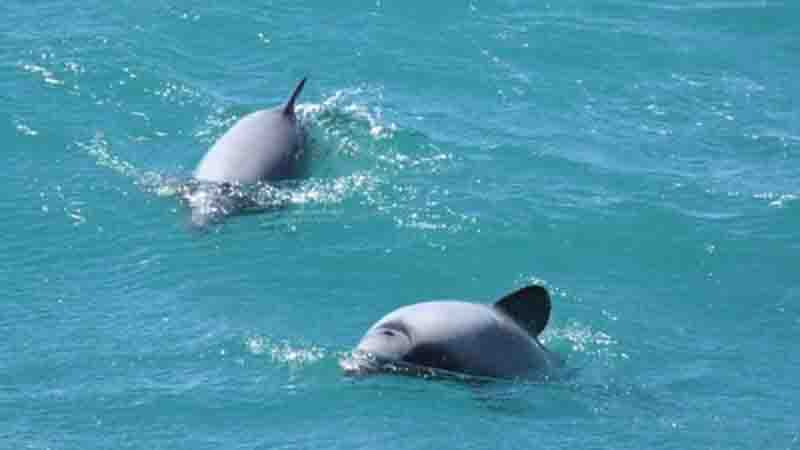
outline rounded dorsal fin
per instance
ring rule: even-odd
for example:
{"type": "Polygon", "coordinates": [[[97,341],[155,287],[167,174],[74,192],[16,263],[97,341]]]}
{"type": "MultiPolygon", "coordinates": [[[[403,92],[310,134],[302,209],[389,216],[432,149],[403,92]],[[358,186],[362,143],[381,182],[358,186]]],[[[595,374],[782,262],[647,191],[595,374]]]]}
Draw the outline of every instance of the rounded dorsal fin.
{"type": "Polygon", "coordinates": [[[297,98],[302,90],[306,81],[307,77],[304,77],[298,84],[287,102],[283,109],[283,115],[290,116],[294,114],[294,108],[295,102],[297,98]]]}
{"type": "Polygon", "coordinates": [[[547,291],[544,287],[537,285],[532,285],[518,290],[505,296],[496,302],[495,301],[494,307],[501,311],[520,325],[534,337],[539,335],[545,328],[548,322],[551,310],[551,303],[549,295],[547,291]]]}

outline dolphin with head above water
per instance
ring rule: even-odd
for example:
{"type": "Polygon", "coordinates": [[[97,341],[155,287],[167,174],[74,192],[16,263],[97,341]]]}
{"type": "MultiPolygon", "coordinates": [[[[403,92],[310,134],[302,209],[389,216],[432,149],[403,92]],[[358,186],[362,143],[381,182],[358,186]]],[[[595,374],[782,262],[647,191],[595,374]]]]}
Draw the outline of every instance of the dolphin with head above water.
{"type": "Polygon", "coordinates": [[[511,378],[538,375],[548,376],[562,365],[561,359],[542,345],[537,338],[549,320],[551,305],[547,290],[540,286],[529,286],[516,291],[489,305],[450,300],[424,302],[402,307],[383,317],[368,330],[350,356],[343,358],[339,363],[346,373],[359,374],[383,371],[398,371],[404,373],[435,373],[442,371],[481,377],[511,378]]]}
{"type": "Polygon", "coordinates": [[[188,197],[189,204],[192,208],[193,222],[203,224],[221,216],[230,214],[240,209],[248,203],[241,196],[230,198],[231,186],[279,180],[293,177],[300,171],[304,140],[303,130],[295,114],[295,103],[307,79],[303,78],[296,87],[286,104],[275,108],[256,111],[245,116],[219,138],[199,163],[194,172],[194,178],[201,183],[200,188],[193,191],[188,197]]]}

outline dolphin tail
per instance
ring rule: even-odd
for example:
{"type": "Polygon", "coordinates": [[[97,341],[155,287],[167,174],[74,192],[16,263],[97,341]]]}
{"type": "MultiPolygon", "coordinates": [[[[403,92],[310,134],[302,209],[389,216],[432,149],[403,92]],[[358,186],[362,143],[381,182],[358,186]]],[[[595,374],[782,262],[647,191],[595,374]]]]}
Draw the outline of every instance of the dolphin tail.
{"type": "Polygon", "coordinates": [[[307,77],[304,77],[298,84],[294,90],[291,96],[287,102],[283,110],[283,115],[290,116],[294,115],[294,110],[295,102],[297,98],[302,90],[306,81],[307,77]]]}
{"type": "Polygon", "coordinates": [[[533,336],[538,336],[544,329],[548,323],[551,309],[551,303],[549,295],[545,288],[537,285],[533,285],[518,290],[501,298],[493,306],[515,321],[533,336]]]}

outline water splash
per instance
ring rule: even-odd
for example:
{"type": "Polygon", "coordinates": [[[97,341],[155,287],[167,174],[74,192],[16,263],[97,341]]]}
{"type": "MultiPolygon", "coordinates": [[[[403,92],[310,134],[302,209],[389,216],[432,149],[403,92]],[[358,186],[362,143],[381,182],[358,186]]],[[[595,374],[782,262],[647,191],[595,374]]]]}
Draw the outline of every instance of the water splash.
{"type": "Polygon", "coordinates": [[[272,362],[293,367],[309,365],[318,362],[327,356],[327,352],[324,348],[312,345],[306,346],[299,346],[285,340],[281,341],[275,341],[269,338],[257,335],[246,338],[245,344],[247,351],[254,355],[268,355],[272,362]]]}
{"type": "Polygon", "coordinates": [[[571,321],[565,327],[559,328],[553,328],[543,334],[542,341],[546,343],[556,340],[564,341],[570,344],[572,351],[582,353],[597,354],[606,353],[608,348],[619,343],[608,334],[603,331],[593,329],[590,325],[586,325],[576,321],[571,321]]]}
{"type": "Polygon", "coordinates": [[[245,200],[249,209],[268,209],[290,205],[327,204],[341,203],[356,192],[365,193],[375,189],[378,183],[374,176],[365,172],[359,172],[327,179],[314,178],[280,183],[259,183],[251,186],[233,185],[214,185],[199,182],[190,178],[181,179],[153,171],[142,170],[113,152],[110,143],[102,132],[97,132],[90,141],[76,142],[75,145],[93,158],[98,166],[110,169],[130,179],[144,190],[160,197],[176,197],[184,201],[201,212],[212,215],[229,213],[233,206],[215,201],[223,198],[245,200]]]}
{"type": "Polygon", "coordinates": [[[380,91],[363,88],[338,90],[319,104],[309,103],[304,103],[297,105],[298,116],[304,121],[313,121],[322,129],[325,134],[339,137],[343,136],[340,130],[345,129],[362,133],[366,130],[368,135],[375,140],[384,140],[391,139],[398,128],[395,123],[386,121],[382,107],[370,107],[360,101],[361,96],[381,97],[380,91]]]}
{"type": "MultiPolygon", "coordinates": [[[[142,169],[114,152],[110,143],[103,132],[97,132],[92,139],[75,144],[95,160],[97,165],[108,168],[130,179],[144,191],[163,198],[176,198],[191,209],[202,225],[237,211],[256,212],[293,206],[336,205],[352,200],[389,216],[396,227],[420,230],[426,233],[456,233],[477,225],[477,219],[448,205],[449,190],[431,187],[420,189],[417,177],[429,177],[445,170],[457,161],[453,154],[445,151],[416,131],[404,129],[386,119],[382,108],[373,106],[364,97],[381,95],[379,90],[363,88],[339,90],[319,103],[305,103],[297,105],[298,115],[307,133],[306,149],[309,163],[315,176],[296,180],[255,184],[250,186],[230,185],[212,186],[193,179],[189,176],[178,176],[142,169]]],[[[192,134],[205,145],[211,145],[221,129],[229,128],[240,116],[224,108],[216,108],[207,118],[204,125],[192,134]]],[[[148,120],[145,114],[133,114],[138,119],[148,120]]]]}

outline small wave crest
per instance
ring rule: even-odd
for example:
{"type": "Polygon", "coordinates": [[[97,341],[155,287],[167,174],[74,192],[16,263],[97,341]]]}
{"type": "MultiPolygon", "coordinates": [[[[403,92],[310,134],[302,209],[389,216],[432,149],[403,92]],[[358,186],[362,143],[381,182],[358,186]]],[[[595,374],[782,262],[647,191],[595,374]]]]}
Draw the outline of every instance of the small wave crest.
{"type": "Polygon", "coordinates": [[[800,199],[800,194],[792,193],[762,192],[764,193],[753,194],[753,198],[760,200],[764,200],[769,202],[768,205],[775,208],[781,208],[786,207],[788,203],[792,203],[800,199]]]}
{"type": "Polygon", "coordinates": [[[111,145],[102,132],[96,132],[92,139],[85,141],[76,141],[75,145],[95,160],[98,166],[107,168],[125,177],[133,180],[135,184],[150,192],[160,195],[171,195],[179,191],[180,182],[175,178],[153,171],[142,170],[114,153],[111,149],[111,145]]]}

